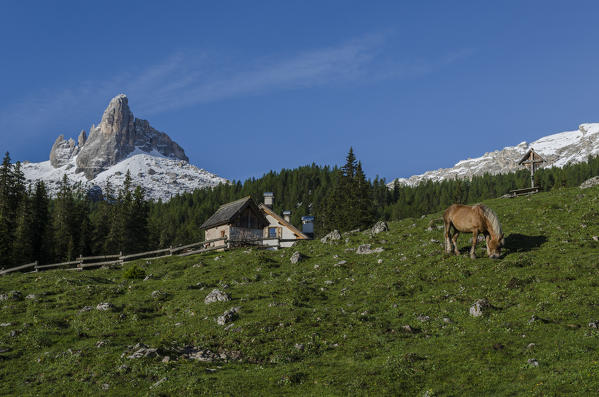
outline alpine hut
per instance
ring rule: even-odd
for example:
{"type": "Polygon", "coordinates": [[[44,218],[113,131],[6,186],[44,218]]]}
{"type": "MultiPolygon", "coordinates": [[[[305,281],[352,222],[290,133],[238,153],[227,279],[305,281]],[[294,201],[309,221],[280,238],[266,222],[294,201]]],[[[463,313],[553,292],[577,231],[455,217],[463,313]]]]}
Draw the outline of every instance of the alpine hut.
{"type": "MultiPolygon", "coordinates": [[[[263,238],[264,229],[270,224],[264,214],[252,198],[248,196],[241,199],[221,205],[216,212],[199,227],[205,230],[205,241],[221,238],[226,238],[229,242],[254,240],[263,238]]],[[[211,246],[225,246],[225,241],[221,240],[216,242],[211,243],[211,246]]]]}

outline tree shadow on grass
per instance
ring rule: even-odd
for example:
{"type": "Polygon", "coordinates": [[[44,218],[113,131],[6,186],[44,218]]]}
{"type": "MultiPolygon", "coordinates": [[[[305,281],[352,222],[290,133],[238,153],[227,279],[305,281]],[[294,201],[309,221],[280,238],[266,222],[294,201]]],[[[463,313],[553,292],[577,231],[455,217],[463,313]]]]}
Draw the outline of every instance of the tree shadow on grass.
{"type": "Polygon", "coordinates": [[[510,252],[525,252],[530,251],[543,245],[547,241],[547,237],[541,235],[535,236],[530,236],[522,234],[517,233],[513,233],[505,237],[505,249],[510,252]]]}

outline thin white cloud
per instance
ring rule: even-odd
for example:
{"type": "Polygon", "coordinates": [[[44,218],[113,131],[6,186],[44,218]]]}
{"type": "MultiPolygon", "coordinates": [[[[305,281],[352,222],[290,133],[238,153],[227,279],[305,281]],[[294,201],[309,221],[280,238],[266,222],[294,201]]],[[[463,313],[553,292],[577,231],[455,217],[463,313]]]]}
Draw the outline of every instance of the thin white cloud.
{"type": "MultiPolygon", "coordinates": [[[[372,35],[336,46],[311,50],[280,57],[266,57],[249,60],[180,51],[163,61],[134,71],[121,71],[110,79],[85,81],[67,88],[53,90],[47,89],[29,96],[7,108],[0,109],[0,131],[14,131],[30,137],[46,135],[50,128],[53,136],[61,133],[60,128],[77,123],[81,127],[88,128],[90,121],[99,120],[98,111],[106,106],[107,100],[120,93],[125,93],[136,100],[132,105],[135,113],[144,117],[171,110],[238,97],[257,95],[284,90],[307,88],[332,84],[378,80],[431,72],[435,67],[452,62],[464,56],[465,52],[459,51],[436,61],[394,62],[392,57],[385,53],[385,35],[372,35]]],[[[66,131],[67,136],[77,131],[66,131]]]]}
{"type": "Polygon", "coordinates": [[[159,78],[134,80],[128,85],[130,94],[146,99],[135,105],[143,112],[148,114],[241,96],[262,94],[266,92],[298,88],[304,88],[358,79],[365,74],[374,57],[374,52],[381,43],[377,40],[371,38],[347,43],[341,46],[305,52],[282,59],[259,59],[247,64],[239,62],[242,66],[223,65],[214,70],[214,65],[205,65],[205,57],[196,58],[177,55],[176,61],[170,60],[164,65],[158,65],[154,68],[161,71],[167,65],[170,73],[161,75],[153,70],[147,72],[146,75],[155,75],[159,78]]]}

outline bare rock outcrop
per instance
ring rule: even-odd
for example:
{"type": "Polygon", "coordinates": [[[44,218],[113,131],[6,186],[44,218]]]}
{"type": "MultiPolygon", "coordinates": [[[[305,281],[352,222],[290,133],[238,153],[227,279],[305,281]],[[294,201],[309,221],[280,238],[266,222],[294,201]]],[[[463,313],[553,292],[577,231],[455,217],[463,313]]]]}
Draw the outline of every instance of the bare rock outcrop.
{"type": "Polygon", "coordinates": [[[64,135],[60,135],[56,140],[53,145],[50,152],[50,164],[56,168],[61,167],[69,163],[72,158],[78,154],[79,148],[75,143],[74,139],[65,140],[64,135]]]}
{"type": "Polygon", "coordinates": [[[84,145],[87,139],[86,131],[82,129],[78,137],[78,146],[81,147],[84,145]]]}
{"type": "Polygon", "coordinates": [[[382,232],[388,231],[389,229],[388,224],[384,221],[378,221],[372,228],[370,231],[370,235],[373,236],[382,232]]]}
{"type": "Polygon", "coordinates": [[[322,238],[321,237],[321,242],[324,243],[328,243],[332,241],[336,241],[341,239],[341,235],[338,230],[334,230],[330,232],[322,238]]]}
{"type": "Polygon", "coordinates": [[[580,187],[582,189],[588,188],[599,185],[599,176],[596,176],[589,179],[588,179],[581,184],[580,187]]]}

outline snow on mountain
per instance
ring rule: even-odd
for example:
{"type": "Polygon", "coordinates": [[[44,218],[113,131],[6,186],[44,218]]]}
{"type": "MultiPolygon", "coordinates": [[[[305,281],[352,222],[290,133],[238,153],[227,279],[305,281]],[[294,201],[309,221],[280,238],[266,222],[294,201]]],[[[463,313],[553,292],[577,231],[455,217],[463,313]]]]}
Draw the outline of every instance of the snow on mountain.
{"type": "MultiPolygon", "coordinates": [[[[414,186],[426,181],[440,181],[448,179],[470,179],[474,176],[479,176],[486,173],[493,174],[500,174],[512,172],[522,168],[516,164],[526,152],[532,148],[546,160],[544,167],[562,167],[567,164],[587,161],[588,156],[599,156],[599,123],[586,123],[579,126],[578,130],[558,133],[541,138],[531,143],[523,142],[516,146],[506,147],[504,149],[486,153],[481,157],[459,161],[451,168],[440,169],[409,177],[395,179],[402,185],[414,186]]],[[[392,188],[395,180],[387,185],[392,188]]]]}
{"type": "Polygon", "coordinates": [[[38,163],[23,162],[23,172],[30,183],[42,179],[47,185],[49,191],[53,196],[58,192],[59,184],[65,174],[71,183],[81,183],[86,189],[98,185],[104,192],[108,183],[114,191],[122,186],[127,172],[129,170],[134,184],[143,187],[146,191],[146,198],[167,201],[173,196],[200,188],[213,187],[221,183],[228,183],[227,180],[205,170],[192,165],[185,161],[172,159],[155,153],[147,153],[136,150],[125,159],[105,170],[89,181],[83,173],[76,173],[76,157],[72,158],[68,164],[58,168],[54,168],[49,161],[38,163]]]}
{"type": "Polygon", "coordinates": [[[167,200],[180,193],[189,192],[199,188],[213,187],[221,183],[228,183],[227,180],[190,164],[182,148],[168,137],[168,135],[151,127],[148,121],[135,118],[128,105],[127,96],[120,94],[111,100],[98,127],[91,126],[89,138],[82,130],[76,144],[73,139],[65,140],[63,135],[58,137],[50,152],[50,161],[38,163],[24,162],[22,168],[26,179],[31,183],[42,179],[46,183],[50,194],[55,195],[58,191],[60,182],[65,174],[71,183],[81,183],[87,190],[97,185],[104,191],[109,183],[113,190],[118,190],[123,184],[127,170],[131,174],[133,185],[143,187],[146,191],[146,198],[167,200]]]}

